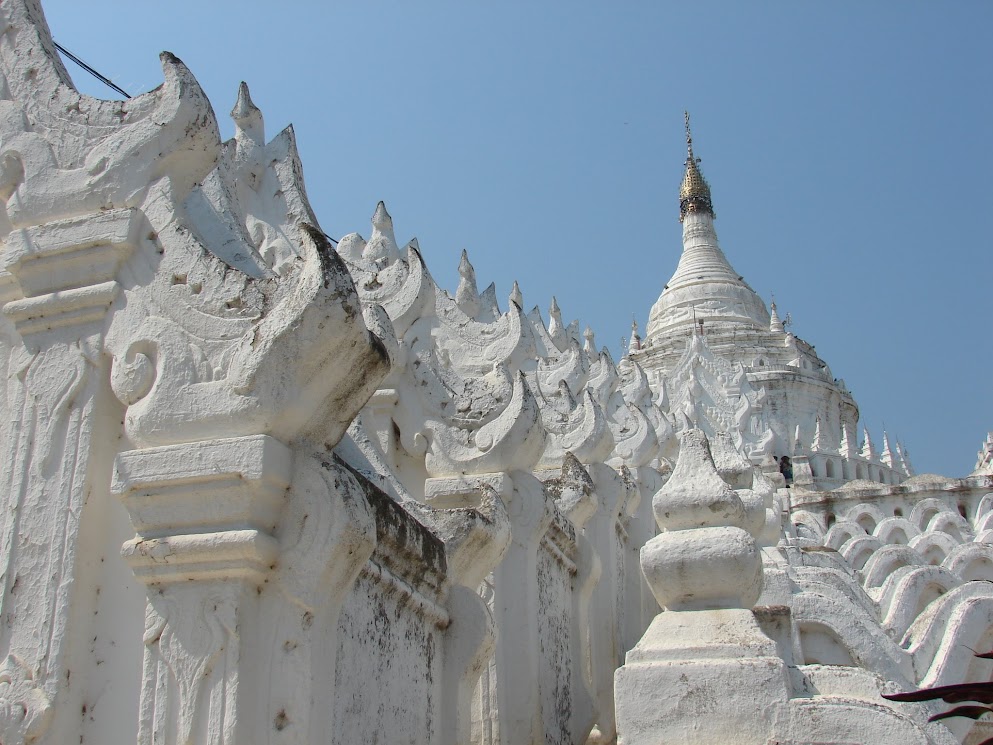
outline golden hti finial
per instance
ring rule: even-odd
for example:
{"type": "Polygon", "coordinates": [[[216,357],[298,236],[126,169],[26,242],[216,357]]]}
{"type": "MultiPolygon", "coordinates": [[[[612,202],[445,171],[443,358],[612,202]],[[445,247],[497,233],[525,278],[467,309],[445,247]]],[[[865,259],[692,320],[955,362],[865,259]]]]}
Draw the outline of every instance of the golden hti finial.
{"type": "Polygon", "coordinates": [[[689,161],[695,160],[694,158],[692,146],[692,137],[690,123],[690,116],[688,112],[684,110],[684,117],[687,148],[687,156],[689,161]]]}
{"type": "Polygon", "coordinates": [[[701,161],[694,156],[690,123],[690,116],[688,111],[684,111],[687,148],[687,158],[685,162],[685,172],[680,191],[680,223],[684,220],[687,213],[694,212],[703,212],[715,217],[712,204],[710,188],[700,171],[697,164],[701,161]]]}

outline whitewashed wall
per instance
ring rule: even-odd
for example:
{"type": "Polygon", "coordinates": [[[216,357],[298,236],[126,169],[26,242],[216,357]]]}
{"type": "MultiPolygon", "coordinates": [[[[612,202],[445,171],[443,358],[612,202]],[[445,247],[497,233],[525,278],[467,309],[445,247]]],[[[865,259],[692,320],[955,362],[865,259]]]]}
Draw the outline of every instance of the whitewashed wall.
{"type": "MultiPolygon", "coordinates": [[[[514,285],[503,312],[492,285],[480,293],[467,255],[454,296],[436,286],[414,240],[400,250],[385,205],[377,205],[368,241],[353,233],[332,248],[308,202],[291,127],[269,139],[245,84],[234,97],[235,138],[221,142],[214,112],[192,74],[175,56],[162,54],[164,86],[127,102],[97,101],[74,92],[57,56],[37,0],[11,0],[2,7],[0,110],[0,339],[2,430],[0,744],[77,742],[200,743],[612,743],[657,742],[664,729],[692,742],[734,737],[799,743],[814,722],[821,742],[845,742],[855,722],[881,742],[948,742],[948,730],[921,724],[931,709],[882,704],[882,682],[902,688],[991,671],[938,640],[946,625],[964,645],[993,644],[989,499],[969,492],[961,504],[919,492],[899,451],[819,438],[796,449],[799,477],[792,493],[769,462],[771,434],[762,417],[762,394],[697,336],[686,348],[674,379],[650,382],[631,354],[617,362],[553,302],[546,321],[514,285]],[[673,661],[700,665],[696,684],[720,688],[723,724],[707,732],[696,724],[712,709],[680,707],[682,684],[665,686],[673,661]],[[829,460],[875,469],[865,481],[818,493],[829,460]],[[755,713],[756,702],[779,714],[774,727],[755,713]],[[792,498],[801,493],[829,494],[823,505],[792,498]]],[[[959,491],[993,488],[979,473],[959,491]]]]}

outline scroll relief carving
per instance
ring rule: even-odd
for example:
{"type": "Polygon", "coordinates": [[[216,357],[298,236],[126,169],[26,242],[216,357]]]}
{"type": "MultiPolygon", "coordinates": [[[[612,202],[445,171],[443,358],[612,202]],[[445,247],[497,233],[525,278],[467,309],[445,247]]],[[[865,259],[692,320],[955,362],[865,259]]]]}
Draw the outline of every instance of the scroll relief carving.
{"type": "Polygon", "coordinates": [[[25,664],[14,655],[8,655],[0,669],[0,743],[15,745],[33,742],[42,735],[49,725],[53,712],[52,702],[48,695],[37,685],[31,672],[25,664]]]}
{"type": "MultiPolygon", "coordinates": [[[[390,340],[393,331],[383,312],[361,306],[347,268],[320,229],[307,201],[292,128],[266,143],[262,117],[242,83],[232,115],[236,131],[233,140],[213,143],[209,172],[188,188],[168,177],[152,181],[140,206],[150,228],[137,260],[126,268],[124,298],[110,325],[105,346],[112,355],[110,386],[125,408],[124,431],[133,450],[118,455],[114,489],[129,510],[137,535],[125,544],[124,555],[148,589],[145,667],[138,741],[151,744],[162,732],[169,742],[188,742],[194,732],[245,728],[263,710],[244,701],[240,678],[256,648],[243,639],[245,613],[261,612],[255,588],[269,579],[312,618],[324,607],[341,601],[375,544],[374,524],[359,489],[350,489],[354,506],[320,474],[336,467],[312,457],[334,447],[390,367],[390,350],[370,326],[390,340]],[[321,551],[299,560],[307,545],[321,551]],[[292,486],[290,462],[300,460],[292,486]]],[[[310,701],[310,666],[291,672],[270,662],[272,680],[285,682],[310,701]]],[[[217,133],[209,107],[199,113],[217,133]]],[[[322,661],[324,679],[334,667],[333,659],[322,661]]],[[[308,637],[296,643],[309,650],[308,637]]]]}

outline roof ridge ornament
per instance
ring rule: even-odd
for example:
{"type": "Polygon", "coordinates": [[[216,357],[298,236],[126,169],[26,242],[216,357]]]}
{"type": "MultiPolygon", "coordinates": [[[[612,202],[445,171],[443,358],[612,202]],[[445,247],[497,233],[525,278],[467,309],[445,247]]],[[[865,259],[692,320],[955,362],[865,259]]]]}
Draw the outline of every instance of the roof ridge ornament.
{"type": "Polygon", "coordinates": [[[685,171],[679,194],[680,216],[680,223],[684,220],[687,213],[694,212],[701,212],[709,214],[712,219],[716,217],[712,203],[710,188],[700,171],[697,165],[702,160],[694,155],[692,144],[692,136],[690,126],[690,117],[688,111],[684,111],[687,148],[687,158],[685,162],[685,171]]]}

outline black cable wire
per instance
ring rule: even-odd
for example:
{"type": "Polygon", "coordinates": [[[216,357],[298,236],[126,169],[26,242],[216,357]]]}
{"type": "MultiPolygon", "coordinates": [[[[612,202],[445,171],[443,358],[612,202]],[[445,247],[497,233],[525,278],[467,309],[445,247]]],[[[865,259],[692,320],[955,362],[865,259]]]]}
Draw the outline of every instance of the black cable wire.
{"type": "MultiPolygon", "coordinates": [[[[79,58],[59,44],[53,38],[53,43],[58,51],[102,82],[117,92],[130,99],[132,96],[79,58]]],[[[321,231],[324,236],[336,246],[339,241],[333,238],[328,234],[321,231]]],[[[360,270],[361,267],[354,267],[360,270]]]]}
{"type": "Polygon", "coordinates": [[[104,76],[79,58],[56,42],[53,39],[53,43],[58,51],[103,83],[128,99],[133,97],[108,78],[104,76]]]}
{"type": "MultiPolygon", "coordinates": [[[[132,96],[108,78],[104,76],[61,45],[53,39],[53,43],[57,50],[97,79],[117,92],[130,99],[132,96]]],[[[333,238],[328,234],[321,231],[328,240],[337,245],[339,241],[333,238]]]]}

